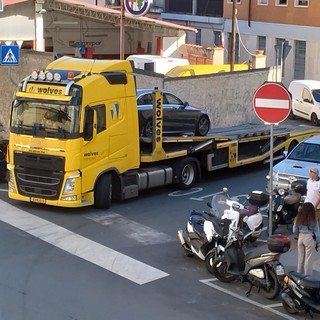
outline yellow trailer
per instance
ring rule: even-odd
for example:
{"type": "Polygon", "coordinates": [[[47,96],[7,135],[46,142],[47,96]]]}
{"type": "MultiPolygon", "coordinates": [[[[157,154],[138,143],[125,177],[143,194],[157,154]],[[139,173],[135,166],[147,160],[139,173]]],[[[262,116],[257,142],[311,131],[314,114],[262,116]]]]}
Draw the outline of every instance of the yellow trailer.
{"type": "MultiPolygon", "coordinates": [[[[205,171],[211,171],[226,167],[231,168],[257,162],[267,161],[269,157],[269,131],[260,125],[250,125],[233,128],[217,129],[205,137],[188,136],[184,137],[162,137],[162,94],[159,90],[154,90],[154,134],[152,138],[141,138],[139,134],[138,115],[135,81],[130,61],[108,60],[98,60],[64,57],[49,64],[45,70],[34,73],[20,82],[12,106],[10,124],[10,132],[7,156],[7,167],[9,171],[8,194],[11,199],[64,207],[79,207],[93,205],[99,208],[109,208],[113,199],[121,200],[139,196],[139,191],[165,185],[174,184],[183,189],[192,187],[205,171]]],[[[276,155],[291,148],[304,138],[320,132],[316,129],[293,130],[286,127],[275,131],[274,151],[276,155]]]]}

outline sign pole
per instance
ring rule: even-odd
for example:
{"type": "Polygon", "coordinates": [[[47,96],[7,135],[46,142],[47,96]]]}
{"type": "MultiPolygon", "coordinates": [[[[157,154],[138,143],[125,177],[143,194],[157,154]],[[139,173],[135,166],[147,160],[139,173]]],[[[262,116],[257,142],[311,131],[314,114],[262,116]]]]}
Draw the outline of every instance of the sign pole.
{"type": "Polygon", "coordinates": [[[273,203],[273,150],[274,146],[273,133],[273,128],[274,124],[270,124],[270,172],[270,182],[269,180],[270,185],[269,190],[270,190],[269,195],[269,236],[273,235],[272,234],[272,227],[273,215],[272,217],[273,209],[272,211],[273,203]]]}
{"type": "Polygon", "coordinates": [[[280,83],[274,82],[266,82],[257,89],[254,95],[253,102],[254,110],[257,116],[265,123],[270,125],[270,153],[269,158],[270,162],[269,199],[269,237],[272,233],[272,227],[273,217],[272,213],[273,201],[273,176],[274,144],[274,125],[278,124],[286,119],[290,113],[291,107],[291,96],[287,89],[280,83]]]}

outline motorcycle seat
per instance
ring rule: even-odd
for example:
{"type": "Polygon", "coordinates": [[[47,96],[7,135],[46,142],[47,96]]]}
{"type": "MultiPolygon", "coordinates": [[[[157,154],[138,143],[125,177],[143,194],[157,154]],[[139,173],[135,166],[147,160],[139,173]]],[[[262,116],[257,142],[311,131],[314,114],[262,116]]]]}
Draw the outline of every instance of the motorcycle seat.
{"type": "Polygon", "coordinates": [[[242,223],[244,217],[252,215],[258,212],[257,211],[258,207],[250,204],[248,206],[243,209],[239,209],[239,223],[242,223]]]}
{"type": "Polygon", "coordinates": [[[310,276],[294,271],[293,271],[289,273],[289,275],[293,280],[297,282],[301,285],[306,288],[319,289],[320,289],[320,280],[313,278],[310,276]]]}
{"type": "Polygon", "coordinates": [[[291,193],[286,196],[285,195],[284,202],[285,204],[292,205],[300,202],[301,196],[301,194],[299,193],[291,193]]]}
{"type": "Polygon", "coordinates": [[[255,258],[259,257],[263,255],[275,255],[278,253],[273,253],[269,251],[263,251],[265,252],[259,251],[253,250],[255,251],[251,251],[247,253],[246,253],[245,257],[245,261],[255,258]]]}

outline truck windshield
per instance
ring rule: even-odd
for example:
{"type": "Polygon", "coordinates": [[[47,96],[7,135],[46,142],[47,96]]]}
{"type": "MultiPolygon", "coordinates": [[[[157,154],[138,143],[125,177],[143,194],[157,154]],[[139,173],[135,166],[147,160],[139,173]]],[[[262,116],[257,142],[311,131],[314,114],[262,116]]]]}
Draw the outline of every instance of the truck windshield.
{"type": "Polygon", "coordinates": [[[70,105],[58,103],[52,101],[22,100],[14,100],[11,115],[11,124],[10,128],[11,132],[25,134],[40,136],[60,137],[64,138],[67,136],[71,137],[74,135],[79,133],[80,113],[80,106],[70,105]]]}

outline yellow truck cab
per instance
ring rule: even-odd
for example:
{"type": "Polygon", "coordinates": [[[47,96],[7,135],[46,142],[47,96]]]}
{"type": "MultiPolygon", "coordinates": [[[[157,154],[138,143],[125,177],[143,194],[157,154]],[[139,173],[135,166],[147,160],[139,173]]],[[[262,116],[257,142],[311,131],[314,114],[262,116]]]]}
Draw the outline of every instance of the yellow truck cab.
{"type": "MultiPolygon", "coordinates": [[[[7,156],[7,168],[9,172],[8,195],[11,199],[64,207],[79,207],[93,205],[98,208],[109,208],[113,199],[122,200],[139,196],[139,191],[164,185],[175,184],[181,189],[191,188],[197,181],[203,170],[209,171],[240,166],[256,162],[269,161],[270,132],[260,124],[253,126],[244,125],[237,129],[223,128],[205,137],[190,136],[172,137],[162,137],[162,91],[154,90],[153,138],[143,138],[139,136],[138,115],[135,80],[133,74],[132,62],[115,60],[97,60],[63,57],[47,65],[45,70],[33,73],[20,82],[12,106],[10,124],[10,132],[7,156]]],[[[279,156],[284,150],[288,150],[305,138],[320,132],[314,128],[300,130],[283,128],[275,131],[273,153],[279,156]]]]}
{"type": "Polygon", "coordinates": [[[10,128],[10,138],[8,160],[11,175],[9,185],[9,197],[17,199],[66,206],[81,206],[95,203],[99,207],[107,207],[109,189],[111,176],[103,174],[109,170],[118,174],[140,166],[140,156],[135,83],[132,75],[132,67],[130,61],[109,61],[89,60],[64,57],[49,64],[45,71],[35,72],[20,83],[12,108],[10,128]]]}

